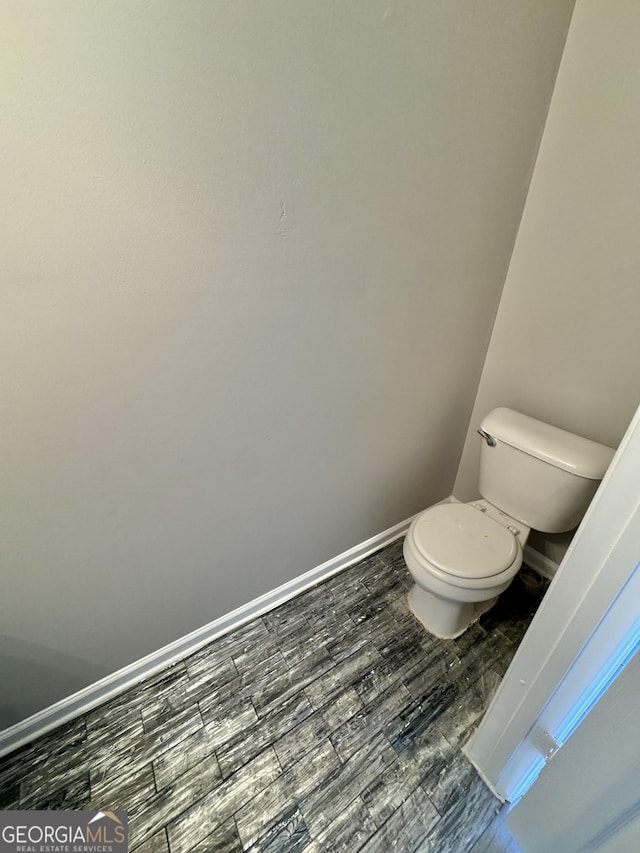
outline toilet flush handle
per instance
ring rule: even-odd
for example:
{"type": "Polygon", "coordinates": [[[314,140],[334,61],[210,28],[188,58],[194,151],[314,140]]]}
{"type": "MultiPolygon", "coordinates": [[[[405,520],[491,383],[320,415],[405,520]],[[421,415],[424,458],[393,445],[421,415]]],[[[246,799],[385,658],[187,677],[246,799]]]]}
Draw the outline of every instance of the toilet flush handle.
{"type": "Polygon", "coordinates": [[[482,429],[478,429],[477,432],[482,438],[486,440],[487,444],[491,447],[496,446],[497,442],[495,438],[484,430],[482,429]]]}

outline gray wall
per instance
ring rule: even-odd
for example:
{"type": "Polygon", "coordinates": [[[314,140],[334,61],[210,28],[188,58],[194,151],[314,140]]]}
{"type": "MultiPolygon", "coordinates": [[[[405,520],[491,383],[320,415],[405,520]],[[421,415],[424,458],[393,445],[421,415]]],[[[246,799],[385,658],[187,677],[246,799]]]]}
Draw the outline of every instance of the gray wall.
{"type": "MultiPolygon", "coordinates": [[[[579,0],[572,22],[481,379],[454,491],[462,501],[476,497],[479,442],[475,432],[484,414],[502,404],[614,447],[619,443],[640,400],[640,339],[639,242],[640,200],[637,177],[640,172],[640,84],[637,73],[637,46],[640,35],[640,10],[636,3],[619,0],[604,4],[591,0],[579,0]]],[[[532,535],[530,544],[559,562],[571,536],[547,537],[532,535]]]]}
{"type": "Polygon", "coordinates": [[[2,5],[3,171],[2,442],[2,630],[8,637],[1,679],[14,679],[8,695],[30,697],[3,712],[4,725],[70,692],[69,676],[80,685],[130,662],[300,574],[450,493],[573,3],[569,0],[388,3],[375,0],[160,2],[62,0],[54,4],[14,2],[2,5]]]}

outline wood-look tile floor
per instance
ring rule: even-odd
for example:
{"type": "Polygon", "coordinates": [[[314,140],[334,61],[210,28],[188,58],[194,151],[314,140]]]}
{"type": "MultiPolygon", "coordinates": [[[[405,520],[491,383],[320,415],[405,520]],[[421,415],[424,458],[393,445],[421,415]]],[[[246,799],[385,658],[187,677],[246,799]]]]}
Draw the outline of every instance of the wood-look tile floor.
{"type": "Polygon", "coordinates": [[[408,612],[406,594],[411,585],[399,541],[324,583],[217,640],[190,657],[0,761],[0,809],[123,809],[129,812],[130,850],[178,853],[214,851],[304,851],[308,853],[375,851],[462,853],[492,850],[498,804],[466,759],[461,749],[485,710],[541,597],[516,579],[495,608],[455,641],[439,641],[427,634],[408,612]]]}

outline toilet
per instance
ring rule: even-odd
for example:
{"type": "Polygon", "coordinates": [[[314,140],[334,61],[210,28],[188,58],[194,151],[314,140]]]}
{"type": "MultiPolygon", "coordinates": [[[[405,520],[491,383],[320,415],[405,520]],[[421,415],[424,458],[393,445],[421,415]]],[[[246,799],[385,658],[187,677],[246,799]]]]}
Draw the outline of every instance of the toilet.
{"type": "Polygon", "coordinates": [[[453,502],[435,505],[413,518],[403,545],[404,559],[415,583],[408,595],[410,610],[430,633],[441,638],[455,638],[496,602],[497,598],[510,584],[522,565],[524,547],[531,529],[547,533],[558,533],[571,530],[580,522],[614,454],[615,450],[501,406],[484,417],[478,432],[482,438],[479,483],[480,499],[469,503],[453,502]]]}

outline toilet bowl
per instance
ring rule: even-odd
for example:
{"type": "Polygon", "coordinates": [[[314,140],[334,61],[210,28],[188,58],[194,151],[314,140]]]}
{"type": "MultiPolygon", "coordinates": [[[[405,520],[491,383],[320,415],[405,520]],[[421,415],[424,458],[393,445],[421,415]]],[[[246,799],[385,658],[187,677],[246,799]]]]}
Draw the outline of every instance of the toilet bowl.
{"type": "Polygon", "coordinates": [[[427,630],[441,638],[452,638],[462,633],[471,623],[492,606],[496,599],[510,584],[522,564],[524,547],[531,528],[546,533],[563,533],[577,527],[614,454],[613,449],[501,406],[485,416],[478,431],[483,440],[480,454],[479,491],[483,499],[469,503],[451,502],[430,507],[411,522],[404,544],[404,559],[415,582],[408,596],[411,610],[427,630]]]}
{"type": "Polygon", "coordinates": [[[522,565],[523,549],[530,529],[484,501],[477,501],[469,504],[455,502],[434,506],[413,520],[403,544],[404,559],[415,582],[408,599],[411,611],[431,633],[441,638],[455,638],[494,604],[498,595],[506,589],[522,565]]]}

